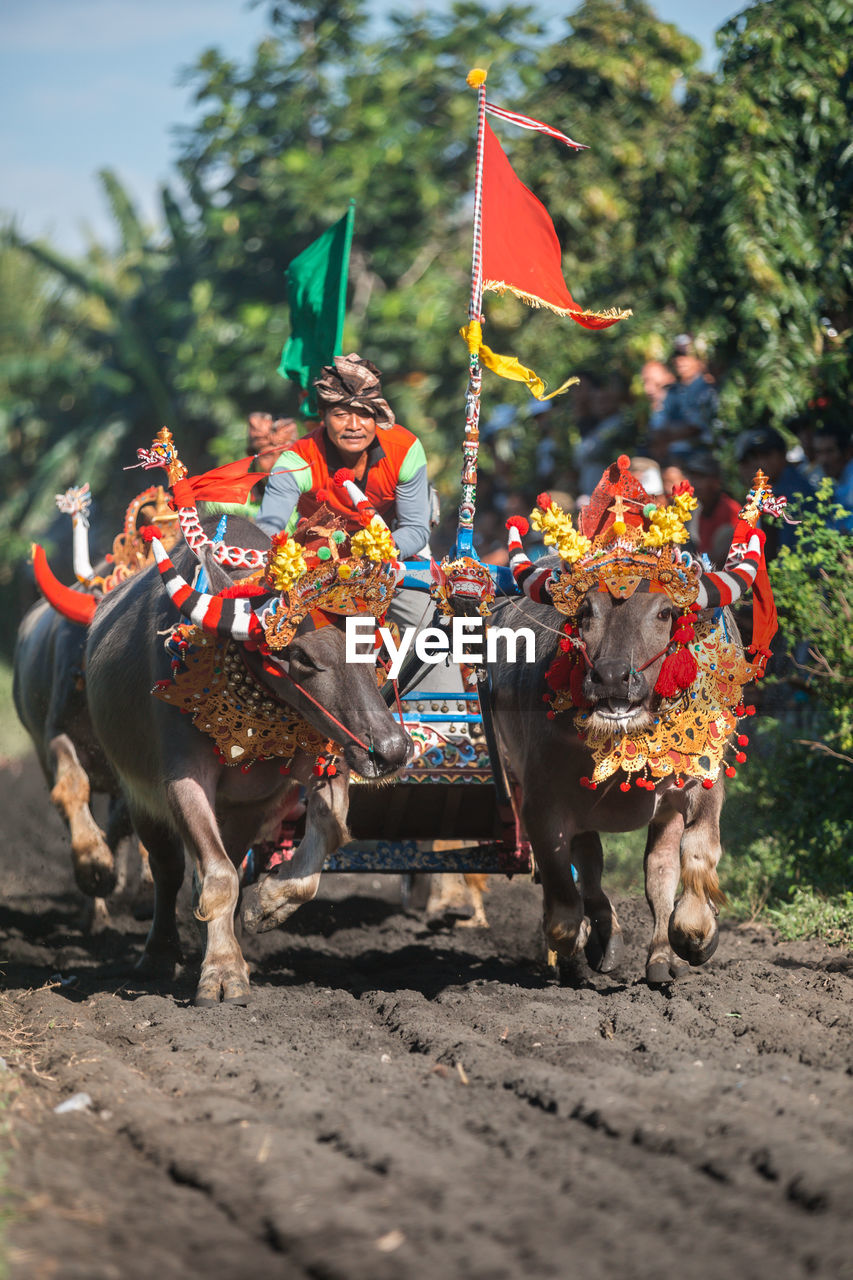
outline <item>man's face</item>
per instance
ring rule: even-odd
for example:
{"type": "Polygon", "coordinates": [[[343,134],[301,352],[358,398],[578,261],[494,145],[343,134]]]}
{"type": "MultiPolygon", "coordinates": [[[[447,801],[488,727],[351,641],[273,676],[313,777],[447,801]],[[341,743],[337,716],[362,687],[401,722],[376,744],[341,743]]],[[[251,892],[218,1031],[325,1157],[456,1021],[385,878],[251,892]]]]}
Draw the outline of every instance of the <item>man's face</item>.
{"type": "Polygon", "coordinates": [[[692,473],[688,471],[688,477],[694,488],[695,495],[705,511],[712,508],[721,489],[719,477],[715,476],[692,473]]]}
{"type": "Polygon", "coordinates": [[[814,460],[820,467],[825,475],[835,480],[839,479],[844,469],[845,463],[845,456],[834,437],[817,433],[814,437],[813,448],[814,460]]]}
{"type": "Polygon", "coordinates": [[[273,419],[269,413],[254,413],[249,417],[248,448],[251,453],[257,454],[256,470],[269,473],[273,468],[281,452],[289,446],[296,437],[297,429],[295,421],[290,418],[273,419]]]}
{"type": "Polygon", "coordinates": [[[739,475],[745,487],[750,487],[755,474],[760,468],[772,483],[776,481],[786,466],[786,456],[783,451],[776,449],[765,449],[752,452],[738,464],[739,475]]]}
{"type": "Polygon", "coordinates": [[[673,363],[678,380],[683,384],[688,384],[703,373],[705,368],[704,361],[694,355],[684,354],[678,354],[673,358],[673,363]]]}
{"type": "Polygon", "coordinates": [[[329,438],[341,453],[357,458],[368,448],[375,438],[377,430],[375,419],[366,410],[340,406],[336,406],[325,410],[323,417],[324,427],[329,438]]]}
{"type": "Polygon", "coordinates": [[[662,400],[667,389],[674,381],[673,376],[664,364],[656,362],[648,362],[641,371],[641,376],[644,392],[648,399],[656,404],[662,400]]]}

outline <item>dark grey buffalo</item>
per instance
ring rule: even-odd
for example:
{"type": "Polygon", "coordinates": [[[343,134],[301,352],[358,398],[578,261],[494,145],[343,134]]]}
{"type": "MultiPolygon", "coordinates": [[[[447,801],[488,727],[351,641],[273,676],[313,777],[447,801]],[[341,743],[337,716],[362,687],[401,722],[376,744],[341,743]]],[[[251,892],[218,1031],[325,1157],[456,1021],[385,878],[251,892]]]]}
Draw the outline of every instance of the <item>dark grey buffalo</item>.
{"type": "Polygon", "coordinates": [[[679,789],[671,776],[650,789],[619,789],[625,776],[619,772],[590,791],[579,780],[592,774],[593,762],[587,743],[597,734],[638,733],[647,728],[661,701],[653,691],[677,612],[666,596],[640,588],[629,599],[615,599],[606,591],[590,591],[575,618],[590,661],[582,691],[592,705],[586,743],[577,735],[571,710],[548,719],[543,701],[546,670],[557,653],[565,617],[553,608],[525,598],[499,606],[495,622],[506,628],[530,627],[536,635],[536,663],[497,661],[491,669],[496,723],[506,758],[523,792],[523,817],[544,891],[544,932],[549,948],[568,959],[584,949],[591,967],[607,973],[618,965],[624,949],[618,918],[602,887],[602,832],[626,832],[648,826],[645,860],[646,895],[655,921],[646,964],[647,981],[658,985],[707,960],[716,949],[719,890],[716,868],[721,853],[719,820],[724,794],[722,777],[708,790],[694,779],[679,789]]]}
{"type": "MultiPolygon", "coordinates": [[[[206,945],[195,1004],[246,1003],[249,995],[248,969],[235,936],[234,917],[239,891],[237,868],[261,828],[289,805],[291,788],[301,783],[307,787],[306,834],[292,858],[254,887],[243,914],[249,927],[263,929],[279,924],[316,892],[325,858],[345,840],[350,767],[367,779],[388,775],[407,762],[412,742],[392,717],[379,692],[372,666],[346,664],[344,633],[334,625],[296,634],[286,650],[266,662],[258,652],[244,649],[246,664],[262,689],[301,712],[315,728],[344,745],[344,757],[334,777],[314,775],[312,756],[297,754],[290,774],[283,777],[278,760],[259,762],[246,772],[220,762],[210,739],[174,707],[151,696],[152,685],[170,676],[170,658],[163,641],[180,618],[154,567],[131,580],[103,600],[90,627],[87,654],[87,694],[93,726],[124,791],[134,827],[148,849],[155,886],[155,914],[139,968],[144,974],[171,975],[180,955],[175,919],[176,898],[184,874],[184,849],[193,857],[199,880],[196,916],[206,924],[206,945]],[[313,703],[296,688],[293,681],[313,697],[313,703]]],[[[244,547],[266,548],[270,541],[247,521],[231,518],[228,539],[244,547]]],[[[174,567],[185,580],[191,580],[195,559],[185,545],[174,554],[174,567]]],[[[211,560],[206,566],[214,592],[230,579],[211,560]]]]}
{"type": "Polygon", "coordinates": [[[130,833],[126,810],[119,798],[119,789],[92,730],[84,689],[84,659],[87,627],[64,617],[45,600],[36,603],[26,614],[19,627],[14,656],[13,697],[18,716],[31,738],[51,793],[51,798],[67,823],[71,837],[73,869],[79,889],[90,898],[104,899],[116,886],[115,852],[121,839],[130,833]],[[93,816],[89,805],[92,791],[111,797],[110,816],[105,837],[93,816]]]}

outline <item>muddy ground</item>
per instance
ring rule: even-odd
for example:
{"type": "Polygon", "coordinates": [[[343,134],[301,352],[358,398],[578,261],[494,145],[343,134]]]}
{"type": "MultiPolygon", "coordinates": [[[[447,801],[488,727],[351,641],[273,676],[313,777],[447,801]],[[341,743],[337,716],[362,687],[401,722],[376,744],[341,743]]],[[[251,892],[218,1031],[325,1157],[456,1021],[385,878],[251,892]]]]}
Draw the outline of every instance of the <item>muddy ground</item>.
{"type": "Polygon", "coordinates": [[[617,978],[583,974],[564,986],[535,962],[540,892],[530,883],[495,881],[487,901],[489,932],[404,915],[392,877],[329,876],[322,899],[300,910],[285,929],[246,942],[255,988],[251,1008],[189,1008],[199,943],[188,915],[184,934],[191,963],[169,990],[146,987],[126,975],[147,927],[126,914],[95,939],[82,934],[65,835],[32,762],[0,770],[4,902],[0,916],[5,978],[0,1014],[6,1165],[9,1272],[27,1280],[165,1280],[199,1276],[222,1280],[277,1276],[353,1280],[603,1276],[685,1280],[853,1276],[853,960],[817,943],[780,943],[765,929],[727,925],[715,960],[675,987],[652,992],[640,979],[648,921],[642,900],[620,902],[628,937],[628,965],[617,978]],[[52,1108],[80,1091],[92,1097],[87,1110],[57,1115],[52,1108]]]}

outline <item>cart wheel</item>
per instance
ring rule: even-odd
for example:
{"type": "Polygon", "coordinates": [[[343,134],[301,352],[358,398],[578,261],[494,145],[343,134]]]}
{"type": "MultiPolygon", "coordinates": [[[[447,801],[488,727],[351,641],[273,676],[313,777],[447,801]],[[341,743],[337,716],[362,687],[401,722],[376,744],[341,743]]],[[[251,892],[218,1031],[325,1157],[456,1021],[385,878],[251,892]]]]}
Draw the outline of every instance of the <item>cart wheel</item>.
{"type": "Polygon", "coordinates": [[[432,873],[418,873],[410,872],[401,875],[400,882],[401,905],[404,911],[414,913],[424,913],[430,896],[432,880],[432,873]]]}

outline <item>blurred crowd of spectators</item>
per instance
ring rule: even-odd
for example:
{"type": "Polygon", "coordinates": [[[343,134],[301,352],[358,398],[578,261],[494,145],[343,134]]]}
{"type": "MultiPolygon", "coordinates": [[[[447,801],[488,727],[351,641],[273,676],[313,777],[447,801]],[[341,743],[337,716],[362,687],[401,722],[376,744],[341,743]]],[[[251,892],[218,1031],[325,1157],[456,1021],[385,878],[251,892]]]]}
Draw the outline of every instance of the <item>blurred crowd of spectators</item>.
{"type": "MultiPolygon", "coordinates": [[[[850,408],[817,398],[777,430],[768,416],[734,438],[720,423],[718,390],[702,340],[684,332],[675,339],[668,361],[650,360],[638,371],[636,395],[619,376],[600,377],[592,369],[578,371],[578,383],[556,401],[532,401],[526,410],[503,404],[483,415],[475,540],[480,556],[489,563],[506,563],[504,522],[509,515],[528,513],[538,493],[546,489],[565,510],[577,512],[588,500],[605,467],[623,452],[632,457],[632,468],[653,500],[666,504],[676,484],[688,479],[700,504],[689,529],[693,546],[715,568],[724,563],[740,507],[759,467],[770,479],[775,493],[791,502],[809,500],[823,476],[832,480],[836,499],[849,513],[853,512],[853,439],[850,408]],[[519,484],[522,473],[529,482],[519,484]]],[[[768,527],[768,559],[792,541],[795,525],[780,523],[768,527]]],[[[453,542],[456,511],[447,509],[434,539],[434,553],[441,555],[453,542]]],[[[840,516],[838,526],[853,533],[853,514],[840,516]]]]}

